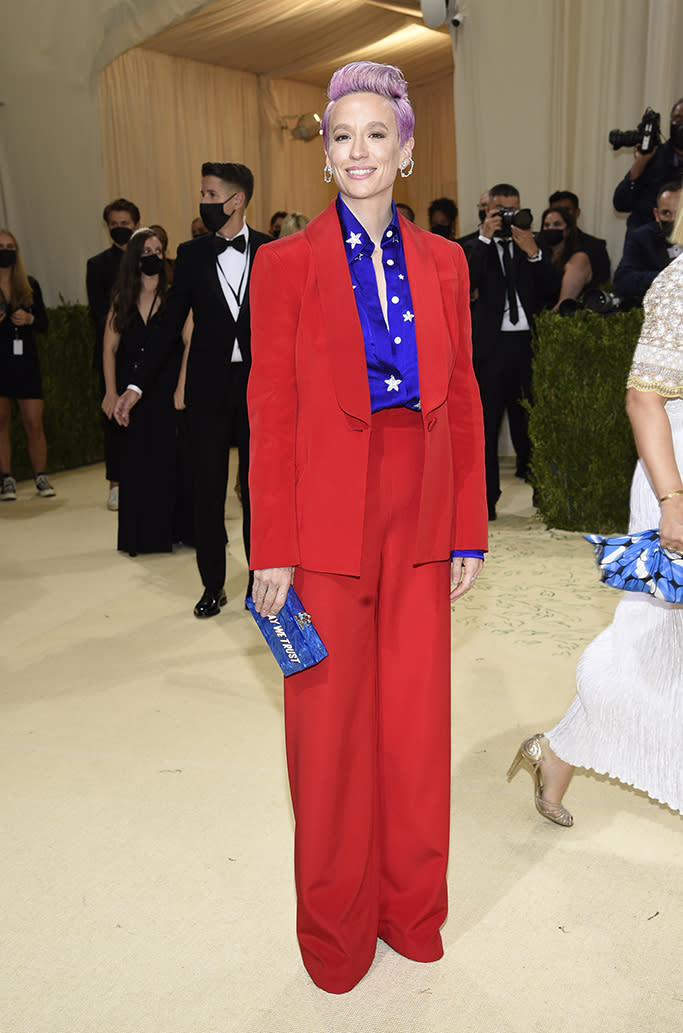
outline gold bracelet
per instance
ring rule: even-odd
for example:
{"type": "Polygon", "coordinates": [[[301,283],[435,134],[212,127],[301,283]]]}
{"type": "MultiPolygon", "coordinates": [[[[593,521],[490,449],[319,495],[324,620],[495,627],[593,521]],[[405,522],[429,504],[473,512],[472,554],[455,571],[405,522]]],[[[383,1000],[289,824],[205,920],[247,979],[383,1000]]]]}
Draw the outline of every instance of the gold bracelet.
{"type": "Polygon", "coordinates": [[[683,488],[672,491],[659,498],[659,502],[661,503],[675,496],[683,495],[683,488]]]}

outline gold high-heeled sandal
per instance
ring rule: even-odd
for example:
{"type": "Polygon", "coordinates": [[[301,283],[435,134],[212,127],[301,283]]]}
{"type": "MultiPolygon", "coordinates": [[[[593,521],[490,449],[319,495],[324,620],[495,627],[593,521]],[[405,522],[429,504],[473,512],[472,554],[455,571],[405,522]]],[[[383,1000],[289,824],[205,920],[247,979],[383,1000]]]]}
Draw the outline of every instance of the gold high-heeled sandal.
{"type": "Polygon", "coordinates": [[[573,823],[573,815],[561,804],[552,803],[543,799],[542,794],[544,786],[542,774],[540,767],[543,757],[542,741],[544,737],[542,733],[537,733],[522,742],[507,774],[508,781],[512,778],[521,763],[525,760],[530,767],[535,787],[535,806],[539,813],[548,820],[563,827],[571,827],[573,823]]]}

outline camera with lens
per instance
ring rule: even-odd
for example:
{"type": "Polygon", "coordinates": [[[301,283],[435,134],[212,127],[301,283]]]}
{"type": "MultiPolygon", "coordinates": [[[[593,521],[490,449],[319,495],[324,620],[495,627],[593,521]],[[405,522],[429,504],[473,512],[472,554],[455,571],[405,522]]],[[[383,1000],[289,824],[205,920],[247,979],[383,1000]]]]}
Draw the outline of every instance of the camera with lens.
{"type": "Polygon", "coordinates": [[[570,316],[581,310],[588,310],[600,315],[607,315],[626,310],[629,306],[624,304],[624,300],[619,296],[599,288],[590,288],[585,291],[580,299],[567,298],[562,301],[558,309],[560,316],[570,316]]]}
{"type": "Polygon", "coordinates": [[[502,224],[501,229],[497,231],[497,235],[503,238],[511,238],[511,227],[514,226],[522,230],[526,230],[530,229],[533,221],[531,210],[527,208],[523,209],[509,208],[499,206],[496,214],[501,217],[502,224]]]}
{"type": "Polygon", "coordinates": [[[623,147],[634,147],[638,146],[642,154],[650,154],[662,141],[660,126],[660,114],[647,107],[636,130],[628,131],[621,131],[615,128],[609,132],[609,142],[615,151],[623,147]]]}

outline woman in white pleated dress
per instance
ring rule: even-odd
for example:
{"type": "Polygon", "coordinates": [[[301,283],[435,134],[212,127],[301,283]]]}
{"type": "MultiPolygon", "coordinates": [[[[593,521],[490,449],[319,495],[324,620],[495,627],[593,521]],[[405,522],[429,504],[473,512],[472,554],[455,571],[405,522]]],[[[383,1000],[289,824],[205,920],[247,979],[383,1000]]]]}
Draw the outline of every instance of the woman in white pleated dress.
{"type": "MultiPolygon", "coordinates": [[[[561,803],[575,766],[593,769],[646,792],[651,797],[683,814],[683,605],[670,604],[647,594],[625,592],[617,607],[613,621],[584,651],[577,668],[577,693],[564,717],[550,732],[536,734],[521,745],[508,775],[512,775],[521,761],[530,765],[535,781],[535,803],[541,815],[560,825],[571,826],[574,819],[561,803]]],[[[655,279],[644,300],[645,318],[627,383],[626,405],[639,456],[631,488],[629,533],[658,527],[662,546],[683,554],[683,255],[678,256],[655,279]]],[[[683,208],[681,204],[670,240],[683,245],[683,208]]]]}

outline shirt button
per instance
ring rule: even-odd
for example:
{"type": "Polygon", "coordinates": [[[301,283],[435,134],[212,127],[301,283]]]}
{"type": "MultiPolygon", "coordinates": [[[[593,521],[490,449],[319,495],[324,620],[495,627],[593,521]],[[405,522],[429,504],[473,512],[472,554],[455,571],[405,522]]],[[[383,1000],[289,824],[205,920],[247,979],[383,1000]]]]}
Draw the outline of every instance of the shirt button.
{"type": "Polygon", "coordinates": [[[392,230],[388,230],[386,233],[386,235],[389,239],[390,238],[393,236],[393,232],[392,230]]]}
{"type": "Polygon", "coordinates": [[[387,265],[392,266],[394,265],[394,260],[390,259],[387,260],[387,265]]]}
{"type": "Polygon", "coordinates": [[[393,296],[391,299],[392,303],[395,304],[399,302],[399,300],[398,296],[393,296]]]}
{"type": "Polygon", "coordinates": [[[400,336],[398,336],[394,338],[394,343],[398,344],[401,343],[401,339],[402,340],[400,336]]]}

